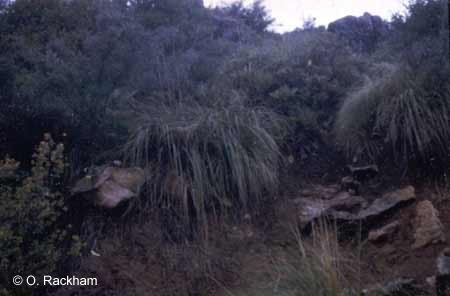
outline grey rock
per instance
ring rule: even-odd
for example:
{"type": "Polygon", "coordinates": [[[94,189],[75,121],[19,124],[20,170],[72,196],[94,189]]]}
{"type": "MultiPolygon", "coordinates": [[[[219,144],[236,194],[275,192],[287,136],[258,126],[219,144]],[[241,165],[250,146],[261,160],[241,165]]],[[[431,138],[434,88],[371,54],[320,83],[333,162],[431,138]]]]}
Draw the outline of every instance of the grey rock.
{"type": "Polygon", "coordinates": [[[358,214],[358,218],[362,220],[371,219],[375,219],[386,213],[391,210],[395,209],[411,202],[416,199],[415,188],[412,186],[408,186],[402,189],[390,192],[377,199],[367,208],[363,210],[358,214]]]}

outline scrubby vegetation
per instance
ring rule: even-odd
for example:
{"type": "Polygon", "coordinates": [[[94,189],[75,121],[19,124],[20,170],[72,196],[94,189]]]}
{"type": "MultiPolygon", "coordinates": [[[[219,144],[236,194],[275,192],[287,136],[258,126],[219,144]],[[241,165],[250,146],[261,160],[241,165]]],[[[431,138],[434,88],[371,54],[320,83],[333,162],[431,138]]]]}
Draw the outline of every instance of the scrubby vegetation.
{"type": "MultiPolygon", "coordinates": [[[[447,2],[442,0],[412,0],[405,16],[397,15],[388,21],[372,16],[342,19],[328,28],[309,22],[292,32],[281,34],[271,31],[272,20],[260,1],[249,7],[239,3],[209,10],[196,0],[14,0],[0,0],[0,155],[5,157],[0,164],[0,293],[15,295],[32,292],[10,286],[13,274],[89,273],[106,275],[105,269],[119,269],[123,282],[105,276],[105,293],[121,295],[144,295],[150,289],[161,295],[210,295],[226,283],[235,282],[237,265],[233,252],[239,249],[233,240],[236,225],[257,225],[270,228],[274,204],[290,187],[286,185],[293,178],[333,177],[333,172],[344,163],[377,164],[395,178],[438,179],[448,173],[450,149],[450,64],[447,2]],[[137,166],[145,169],[147,182],[140,195],[114,210],[99,210],[82,198],[73,198],[69,193],[73,183],[93,166],[98,166],[118,159],[126,166],[137,166]],[[160,278],[174,281],[169,283],[151,278],[135,282],[136,276],[146,271],[149,265],[155,265],[160,278]],[[115,259],[101,265],[91,255],[97,252],[115,259]],[[58,145],[50,135],[65,135],[58,145]]],[[[313,291],[323,287],[316,295],[341,295],[350,288],[358,289],[343,266],[337,240],[324,230],[309,250],[301,240],[298,264],[275,259],[273,266],[293,275],[284,282],[287,295],[312,295],[313,291]]],[[[101,290],[84,289],[82,293],[100,295],[101,290]]],[[[34,288],[34,294],[57,292],[34,288]]]]}
{"type": "MultiPolygon", "coordinates": [[[[1,266],[1,278],[3,283],[8,283],[13,276],[17,274],[29,273],[38,276],[50,274],[62,268],[61,263],[67,260],[67,257],[79,255],[81,244],[76,234],[72,236],[71,224],[62,225],[62,218],[64,214],[68,210],[64,196],[65,189],[62,185],[63,177],[66,167],[64,156],[64,145],[55,143],[49,133],[43,139],[38,146],[31,162],[31,169],[24,177],[18,172],[20,164],[7,156],[0,164],[0,180],[1,184],[0,199],[1,218],[2,224],[0,228],[1,266]]],[[[20,293],[30,292],[29,288],[15,289],[9,284],[10,288],[5,288],[4,292],[12,291],[20,293]]]]}

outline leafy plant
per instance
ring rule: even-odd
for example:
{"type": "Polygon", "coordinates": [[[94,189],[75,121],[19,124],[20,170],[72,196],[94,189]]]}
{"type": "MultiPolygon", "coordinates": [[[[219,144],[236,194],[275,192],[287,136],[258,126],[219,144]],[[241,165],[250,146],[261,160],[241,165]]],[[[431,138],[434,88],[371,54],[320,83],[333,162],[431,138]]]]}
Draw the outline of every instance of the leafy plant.
{"type": "MultiPolygon", "coordinates": [[[[64,161],[64,145],[55,143],[50,135],[46,134],[43,141],[39,144],[33,157],[31,171],[28,177],[20,178],[19,170],[19,163],[7,156],[0,164],[0,222],[0,272],[1,286],[7,288],[14,275],[25,275],[32,274],[37,278],[45,274],[50,274],[56,271],[58,265],[65,255],[63,245],[67,240],[69,232],[58,224],[63,213],[67,210],[64,203],[64,199],[61,191],[62,187],[61,181],[66,165],[64,161]]],[[[24,292],[20,287],[16,287],[9,292],[19,294],[24,292]]]]}

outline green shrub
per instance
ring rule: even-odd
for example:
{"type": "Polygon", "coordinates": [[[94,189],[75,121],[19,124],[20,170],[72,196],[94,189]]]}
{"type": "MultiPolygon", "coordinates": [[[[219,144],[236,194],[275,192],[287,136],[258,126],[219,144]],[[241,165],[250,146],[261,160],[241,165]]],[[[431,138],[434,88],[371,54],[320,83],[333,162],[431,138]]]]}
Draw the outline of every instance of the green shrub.
{"type": "Polygon", "coordinates": [[[179,217],[183,217],[183,221],[189,224],[195,221],[203,225],[207,225],[207,213],[215,213],[219,216],[226,213],[236,213],[237,208],[243,211],[257,209],[263,196],[276,190],[278,181],[278,168],[280,155],[279,148],[273,137],[280,125],[272,113],[259,109],[250,109],[239,105],[224,107],[206,107],[193,103],[183,103],[168,105],[152,102],[138,108],[132,134],[126,146],[127,155],[135,164],[147,167],[150,171],[150,183],[152,187],[149,204],[158,205],[165,209],[173,209],[179,217]]]}
{"type": "MultiPolygon", "coordinates": [[[[69,233],[59,225],[60,217],[66,210],[61,190],[62,186],[61,181],[66,165],[64,161],[64,145],[55,143],[49,134],[46,134],[44,140],[39,144],[33,157],[30,175],[24,178],[20,178],[19,163],[8,157],[0,163],[0,219],[1,223],[0,228],[0,286],[7,290],[10,285],[14,275],[33,275],[37,277],[55,272],[59,262],[65,257],[63,245],[69,233]]],[[[26,288],[15,287],[10,289],[11,294],[24,294],[26,288]]]]}
{"type": "Polygon", "coordinates": [[[318,29],[298,30],[286,34],[278,39],[266,39],[259,47],[245,47],[236,52],[232,59],[227,60],[223,68],[219,83],[227,83],[230,88],[245,93],[249,99],[249,103],[253,106],[263,106],[283,117],[288,122],[289,130],[283,139],[283,149],[294,155],[299,159],[315,159],[317,154],[323,154],[324,150],[331,151],[330,132],[333,126],[338,108],[350,89],[361,82],[361,73],[364,69],[365,65],[362,59],[356,56],[333,34],[317,28],[318,29]]]}

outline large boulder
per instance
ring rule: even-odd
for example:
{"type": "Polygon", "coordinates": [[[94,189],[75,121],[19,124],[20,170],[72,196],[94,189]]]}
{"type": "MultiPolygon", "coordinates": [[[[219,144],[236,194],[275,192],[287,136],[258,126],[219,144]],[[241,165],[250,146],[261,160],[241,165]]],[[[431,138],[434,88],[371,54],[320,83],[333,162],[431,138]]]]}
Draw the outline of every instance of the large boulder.
{"type": "Polygon", "coordinates": [[[417,204],[416,209],[416,215],[414,223],[415,232],[414,233],[414,240],[413,249],[416,249],[424,247],[430,244],[445,242],[445,237],[442,224],[439,218],[439,212],[433,205],[430,201],[426,200],[417,204]]]}
{"type": "Polygon", "coordinates": [[[89,174],[77,181],[71,192],[74,195],[85,195],[92,199],[95,205],[105,208],[113,208],[123,201],[131,198],[137,196],[145,181],[145,177],[144,170],[136,167],[130,168],[124,168],[109,166],[105,167],[96,168],[93,174],[89,174]]]}

